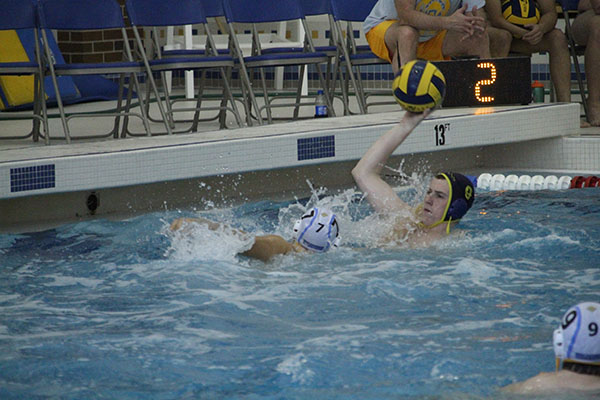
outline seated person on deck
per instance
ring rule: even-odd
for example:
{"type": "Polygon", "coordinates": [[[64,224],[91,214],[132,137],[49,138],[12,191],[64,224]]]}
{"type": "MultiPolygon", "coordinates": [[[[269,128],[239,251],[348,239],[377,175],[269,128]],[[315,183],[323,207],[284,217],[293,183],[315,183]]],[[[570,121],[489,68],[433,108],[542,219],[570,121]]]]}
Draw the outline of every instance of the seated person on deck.
{"type": "MultiPolygon", "coordinates": [[[[293,229],[295,240],[290,242],[277,235],[267,235],[255,236],[253,246],[249,249],[241,254],[256,259],[266,262],[276,255],[307,251],[318,252],[324,252],[333,247],[337,247],[340,241],[339,228],[335,214],[327,209],[314,207],[307,211],[295,224],[293,229]]],[[[214,230],[221,229],[223,225],[206,219],[194,218],[179,218],[172,222],[170,229],[176,231],[185,228],[186,224],[198,223],[206,225],[209,229],[214,230]]],[[[233,234],[245,234],[245,232],[232,228],[233,234]]]]}
{"type": "Polygon", "coordinates": [[[379,0],[363,23],[363,29],[371,50],[379,57],[391,62],[394,73],[398,73],[400,66],[416,58],[434,61],[449,59],[454,56],[476,56],[480,58],[501,57],[507,56],[510,48],[511,35],[506,31],[488,26],[484,10],[485,0],[454,0],[446,1],[424,0],[379,0]]]}
{"type": "Polygon", "coordinates": [[[377,213],[401,218],[394,218],[393,228],[390,234],[382,240],[388,243],[401,242],[413,246],[419,246],[426,245],[449,234],[451,229],[466,213],[472,205],[474,200],[474,186],[468,178],[461,174],[449,172],[437,174],[432,180],[422,205],[413,210],[409,205],[399,198],[394,189],[380,177],[381,170],[388,158],[430,112],[429,110],[423,113],[406,112],[399,123],[383,135],[371,146],[352,171],[352,175],[358,186],[365,194],[367,200],[377,213]],[[406,214],[412,214],[412,218],[406,214]]]}
{"type": "Polygon", "coordinates": [[[572,25],[572,30],[575,41],[579,44],[586,46],[585,53],[585,72],[587,81],[588,93],[588,120],[592,126],[600,126],[600,0],[580,0],[578,6],[578,14],[572,25]]]}
{"type": "Polygon", "coordinates": [[[600,395],[600,303],[590,302],[584,302],[570,308],[565,314],[559,327],[554,332],[554,348],[556,359],[556,372],[543,372],[525,381],[512,384],[503,388],[504,391],[515,393],[536,395],[545,394],[591,394],[600,395]],[[559,370],[561,362],[563,367],[559,370]]]}
{"type": "Polygon", "coordinates": [[[555,27],[557,20],[556,4],[554,0],[524,0],[529,3],[529,7],[539,7],[540,18],[538,22],[524,25],[518,25],[507,21],[502,13],[502,0],[486,0],[485,8],[491,24],[498,28],[507,30],[512,33],[513,38],[510,49],[514,53],[529,54],[543,52],[549,52],[549,66],[551,78],[556,90],[556,97],[559,102],[571,102],[571,66],[567,41],[565,34],[555,27]]]}

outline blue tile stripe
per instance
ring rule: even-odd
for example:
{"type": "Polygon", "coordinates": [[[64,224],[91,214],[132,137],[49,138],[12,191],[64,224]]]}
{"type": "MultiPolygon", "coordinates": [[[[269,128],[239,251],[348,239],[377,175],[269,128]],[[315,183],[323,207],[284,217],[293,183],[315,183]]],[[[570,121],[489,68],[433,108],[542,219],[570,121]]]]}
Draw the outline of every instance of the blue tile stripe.
{"type": "Polygon", "coordinates": [[[55,188],[55,164],[48,164],[46,165],[42,165],[10,169],[10,178],[11,192],[19,192],[51,188],[55,188]]]}
{"type": "Polygon", "coordinates": [[[335,157],[335,138],[333,134],[328,136],[324,136],[298,139],[297,143],[298,161],[309,160],[324,158],[335,157]]]}

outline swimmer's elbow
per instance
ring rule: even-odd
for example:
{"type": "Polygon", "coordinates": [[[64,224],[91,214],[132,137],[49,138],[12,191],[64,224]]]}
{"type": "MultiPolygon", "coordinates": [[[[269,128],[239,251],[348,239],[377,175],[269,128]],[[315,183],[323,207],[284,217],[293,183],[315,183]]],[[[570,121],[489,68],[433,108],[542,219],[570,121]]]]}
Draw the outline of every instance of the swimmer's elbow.
{"type": "Polygon", "coordinates": [[[352,176],[355,181],[359,178],[360,174],[360,169],[359,171],[358,166],[356,166],[352,169],[351,174],[352,176]]]}
{"type": "Polygon", "coordinates": [[[352,169],[351,174],[353,178],[357,184],[362,181],[364,181],[365,178],[367,174],[365,169],[359,163],[352,169]]]}
{"type": "Polygon", "coordinates": [[[357,167],[355,167],[351,172],[351,174],[355,182],[359,188],[362,188],[363,186],[364,179],[364,175],[362,171],[357,167]]]}
{"type": "Polygon", "coordinates": [[[376,177],[377,175],[360,165],[360,162],[351,172],[353,178],[355,182],[360,188],[364,188],[366,184],[376,177]]]}

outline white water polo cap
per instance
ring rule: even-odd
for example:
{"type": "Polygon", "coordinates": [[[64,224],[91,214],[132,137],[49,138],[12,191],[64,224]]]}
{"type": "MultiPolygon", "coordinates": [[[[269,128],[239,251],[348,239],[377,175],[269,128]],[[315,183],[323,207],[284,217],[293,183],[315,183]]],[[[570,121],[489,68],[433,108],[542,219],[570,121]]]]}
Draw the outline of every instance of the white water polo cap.
{"type": "Polygon", "coordinates": [[[319,252],[324,252],[330,249],[330,247],[337,247],[340,241],[339,228],[335,215],[332,211],[327,209],[314,207],[308,210],[295,224],[293,229],[296,239],[301,246],[308,250],[319,252]]]}
{"type": "Polygon", "coordinates": [[[559,328],[554,331],[554,350],[557,359],[585,364],[589,364],[600,365],[600,304],[593,302],[584,302],[570,308],[563,317],[559,328]]]}

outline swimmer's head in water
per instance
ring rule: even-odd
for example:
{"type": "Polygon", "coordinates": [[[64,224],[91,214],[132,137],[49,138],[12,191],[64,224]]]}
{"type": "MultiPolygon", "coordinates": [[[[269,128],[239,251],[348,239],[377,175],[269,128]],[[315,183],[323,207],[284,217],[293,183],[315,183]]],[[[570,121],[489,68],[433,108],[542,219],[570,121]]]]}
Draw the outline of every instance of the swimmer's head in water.
{"type": "Polygon", "coordinates": [[[337,247],[340,240],[339,231],[339,227],[334,213],[329,209],[315,207],[308,210],[294,225],[294,231],[295,237],[299,244],[306,249],[317,252],[324,252],[330,249],[330,247],[337,247]]]}
{"type": "Polygon", "coordinates": [[[559,360],[592,365],[600,365],[600,304],[593,302],[584,302],[572,307],[566,312],[561,321],[559,328],[554,331],[553,343],[558,364],[559,360]]]}
{"type": "Polygon", "coordinates": [[[436,179],[445,179],[450,187],[449,200],[442,221],[456,221],[462,218],[472,206],[474,199],[474,187],[471,181],[465,176],[459,173],[447,172],[437,174],[436,179]]]}
{"type": "MultiPolygon", "coordinates": [[[[442,216],[435,222],[423,223],[423,226],[430,229],[447,221],[447,232],[449,233],[451,222],[455,222],[461,219],[472,206],[474,199],[474,187],[471,181],[465,176],[458,173],[446,172],[435,175],[435,187],[439,188],[438,180],[446,182],[448,188],[447,199],[444,210],[436,214],[442,216]]],[[[434,182],[433,180],[427,195],[433,190],[434,182]]],[[[440,188],[433,191],[436,192],[441,192],[440,188]]],[[[423,209],[427,211],[427,203],[423,209]]]]}

